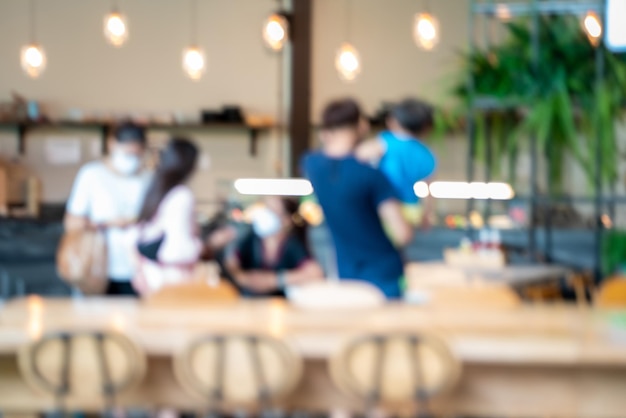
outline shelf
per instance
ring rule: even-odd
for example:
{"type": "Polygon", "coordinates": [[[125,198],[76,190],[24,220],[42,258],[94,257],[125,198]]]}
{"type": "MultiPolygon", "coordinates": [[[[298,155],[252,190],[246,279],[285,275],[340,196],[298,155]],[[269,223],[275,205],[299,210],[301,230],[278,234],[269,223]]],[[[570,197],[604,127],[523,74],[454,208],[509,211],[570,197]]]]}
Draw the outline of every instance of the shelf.
{"type": "MultiPolygon", "coordinates": [[[[100,132],[102,147],[102,152],[106,153],[106,141],[111,127],[111,123],[101,122],[88,122],[66,121],[42,122],[30,122],[0,122],[0,129],[11,129],[15,130],[18,137],[18,150],[20,154],[24,154],[26,150],[26,145],[25,143],[27,132],[34,129],[95,129],[100,132]]],[[[271,125],[251,125],[244,123],[211,122],[206,124],[196,123],[175,124],[155,123],[150,123],[142,125],[148,130],[165,130],[169,131],[196,130],[220,130],[224,129],[243,130],[247,130],[249,134],[249,140],[250,144],[249,153],[252,157],[257,154],[257,146],[258,134],[262,131],[266,131],[274,127],[271,125]]]]}
{"type": "Polygon", "coordinates": [[[505,1],[501,2],[473,3],[472,11],[477,14],[482,14],[497,17],[506,15],[506,18],[531,15],[535,13],[542,14],[573,14],[577,15],[584,14],[589,11],[602,12],[602,6],[603,2],[597,1],[574,2],[565,0],[554,0],[550,1],[538,1],[535,5],[533,1],[521,2],[513,2],[509,3],[505,1]]]}

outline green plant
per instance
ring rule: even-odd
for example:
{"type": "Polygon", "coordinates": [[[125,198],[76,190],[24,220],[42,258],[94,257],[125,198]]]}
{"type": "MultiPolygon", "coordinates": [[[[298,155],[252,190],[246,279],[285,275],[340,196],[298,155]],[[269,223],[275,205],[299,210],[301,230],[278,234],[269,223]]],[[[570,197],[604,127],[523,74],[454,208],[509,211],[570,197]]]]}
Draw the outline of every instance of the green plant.
{"type": "Polygon", "coordinates": [[[623,56],[616,55],[599,46],[604,62],[604,77],[596,82],[596,50],[582,30],[578,19],[573,16],[541,16],[538,25],[538,48],[533,48],[531,23],[525,19],[505,23],[508,35],[503,42],[485,49],[477,49],[462,56],[462,70],[458,82],[453,91],[463,104],[463,111],[467,112],[471,101],[487,97],[491,106],[476,113],[477,156],[483,156],[486,138],[490,136],[493,146],[493,159],[487,162],[498,172],[500,158],[506,154],[509,159],[509,181],[515,182],[515,164],[520,148],[526,146],[529,138],[536,137],[545,158],[550,161],[549,182],[553,192],[561,192],[564,157],[571,154],[584,170],[591,185],[594,177],[595,148],[598,140],[601,141],[603,162],[600,174],[605,181],[614,182],[617,178],[618,153],[616,144],[615,121],[622,116],[626,99],[626,61],[623,56]],[[474,90],[470,90],[466,81],[470,76],[474,81],[474,90]]]}
{"type": "Polygon", "coordinates": [[[602,271],[604,276],[608,276],[616,273],[620,270],[626,267],[626,231],[622,230],[610,230],[603,235],[602,244],[602,271]]]}

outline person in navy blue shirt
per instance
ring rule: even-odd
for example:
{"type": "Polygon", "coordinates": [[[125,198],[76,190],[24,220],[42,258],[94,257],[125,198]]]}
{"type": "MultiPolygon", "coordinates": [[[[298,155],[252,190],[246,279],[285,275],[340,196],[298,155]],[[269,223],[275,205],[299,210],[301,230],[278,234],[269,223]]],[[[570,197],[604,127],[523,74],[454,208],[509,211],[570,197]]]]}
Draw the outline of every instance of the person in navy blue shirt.
{"type": "Polygon", "coordinates": [[[344,99],[331,102],[324,110],[322,118],[322,150],[307,154],[302,161],[303,172],[312,184],[335,246],[339,278],[363,280],[376,286],[390,299],[401,297],[401,282],[403,274],[403,264],[398,247],[408,244],[412,238],[412,229],[402,216],[400,205],[394,188],[382,172],[357,160],[354,154],[355,148],[364,135],[362,111],[353,99],[344,99]],[[391,242],[383,227],[384,222],[396,242],[391,242]]]}

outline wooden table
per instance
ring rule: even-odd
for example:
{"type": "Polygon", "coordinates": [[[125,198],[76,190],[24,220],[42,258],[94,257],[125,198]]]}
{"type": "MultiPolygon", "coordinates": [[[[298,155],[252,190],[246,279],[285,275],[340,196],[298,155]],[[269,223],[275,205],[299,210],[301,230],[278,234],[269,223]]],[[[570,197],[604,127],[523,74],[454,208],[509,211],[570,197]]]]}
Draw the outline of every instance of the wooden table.
{"type": "MultiPolygon", "coordinates": [[[[405,272],[407,280],[408,289],[421,289],[425,287],[456,286],[465,286],[477,283],[506,285],[524,295],[536,300],[541,298],[541,290],[545,290],[546,286],[558,288],[562,279],[575,279],[576,277],[569,268],[557,265],[534,264],[530,265],[510,265],[500,268],[491,268],[448,265],[443,262],[416,262],[406,265],[405,272]]],[[[569,280],[574,288],[579,302],[584,303],[585,295],[584,285],[577,280],[569,280]]]]}
{"type": "MultiPolygon", "coordinates": [[[[144,306],[132,300],[94,299],[90,300],[20,300],[10,303],[0,310],[0,411],[12,413],[44,410],[53,406],[53,400],[33,393],[25,384],[18,373],[15,354],[18,348],[43,332],[64,329],[112,328],[125,331],[136,340],[148,355],[148,373],[142,385],[120,400],[123,405],[154,407],[168,405],[186,409],[200,408],[203,403],[183,392],[175,382],[171,369],[171,355],[196,334],[223,331],[258,331],[284,338],[305,358],[304,380],[283,406],[321,411],[331,408],[358,409],[361,405],[335,389],[326,370],[326,360],[351,336],[372,331],[424,331],[437,333],[445,339],[463,364],[462,377],[456,389],[435,401],[434,409],[444,414],[519,417],[624,417],[626,407],[626,341],[616,339],[606,330],[604,316],[612,313],[589,310],[574,306],[523,306],[516,308],[477,308],[458,310],[426,305],[392,304],[368,311],[318,312],[300,310],[280,301],[243,301],[228,305],[200,308],[165,308],[144,306]]],[[[84,399],[68,406],[88,410],[98,409],[99,403],[92,399],[84,399]]]]}

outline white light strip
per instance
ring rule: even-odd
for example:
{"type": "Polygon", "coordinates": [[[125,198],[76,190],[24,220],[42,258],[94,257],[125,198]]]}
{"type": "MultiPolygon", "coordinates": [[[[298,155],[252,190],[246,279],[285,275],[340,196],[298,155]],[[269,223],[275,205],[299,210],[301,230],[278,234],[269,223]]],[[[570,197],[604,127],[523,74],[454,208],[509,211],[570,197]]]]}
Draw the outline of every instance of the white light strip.
{"type": "Polygon", "coordinates": [[[305,196],[313,194],[313,188],[310,182],[305,179],[237,179],[234,183],[234,187],[240,194],[247,195],[292,196],[305,196]]]}
{"type": "Polygon", "coordinates": [[[623,23],[624,16],[626,16],[626,0],[607,0],[606,5],[606,45],[608,49],[614,52],[626,52],[626,27],[623,23]]]}
{"type": "Polygon", "coordinates": [[[417,182],[414,186],[414,190],[417,197],[423,198],[431,195],[436,198],[445,199],[478,199],[509,200],[513,198],[515,194],[512,188],[509,184],[505,183],[489,182],[491,183],[475,182],[470,183],[464,182],[442,182],[434,182],[429,185],[424,182],[417,182]]]}

